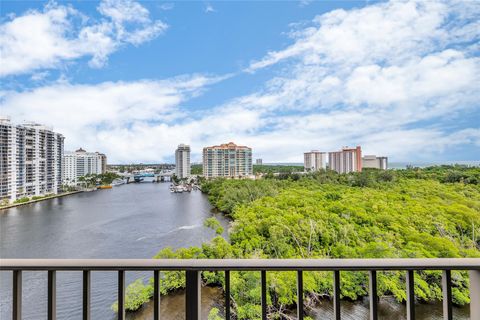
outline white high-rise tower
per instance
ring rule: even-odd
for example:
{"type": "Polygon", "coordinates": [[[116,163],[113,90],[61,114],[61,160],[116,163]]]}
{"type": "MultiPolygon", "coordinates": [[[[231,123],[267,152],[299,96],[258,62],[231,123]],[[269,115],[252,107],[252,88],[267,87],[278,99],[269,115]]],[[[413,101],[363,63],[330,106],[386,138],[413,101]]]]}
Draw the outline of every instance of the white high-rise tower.
{"type": "Polygon", "coordinates": [[[176,150],[175,153],[175,163],[176,165],[175,170],[175,174],[177,177],[181,179],[189,177],[191,173],[190,162],[190,145],[180,144],[176,150]]]}

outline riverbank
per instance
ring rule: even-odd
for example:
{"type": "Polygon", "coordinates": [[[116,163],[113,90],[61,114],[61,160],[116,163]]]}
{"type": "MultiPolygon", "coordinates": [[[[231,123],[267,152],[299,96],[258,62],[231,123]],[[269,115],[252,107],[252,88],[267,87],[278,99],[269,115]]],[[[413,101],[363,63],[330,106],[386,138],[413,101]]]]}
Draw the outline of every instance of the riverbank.
{"type": "MultiPolygon", "coordinates": [[[[119,186],[108,190],[81,193],[3,210],[0,214],[0,250],[2,258],[83,259],[137,259],[152,258],[161,248],[170,247],[174,250],[184,247],[199,246],[215,237],[215,231],[203,225],[205,219],[211,217],[211,207],[206,196],[200,192],[182,193],[170,193],[169,183],[139,183],[119,186]]],[[[117,276],[115,272],[93,272],[92,277],[92,302],[91,311],[92,319],[115,319],[115,314],[110,307],[117,299],[117,276]]],[[[82,283],[82,274],[78,272],[58,272],[57,277],[57,318],[62,319],[81,319],[82,315],[78,303],[81,299],[81,291],[77,286],[82,283]]],[[[23,310],[24,319],[47,319],[45,304],[47,300],[46,282],[48,276],[43,272],[26,272],[23,276],[24,300],[28,302],[28,307],[23,310]]],[[[0,319],[7,319],[11,314],[11,275],[7,272],[0,272],[0,319]]],[[[129,284],[139,278],[151,278],[151,272],[132,272],[126,272],[126,283],[129,284]]],[[[217,214],[217,218],[225,227],[229,223],[217,214]]]]}
{"type": "Polygon", "coordinates": [[[67,192],[59,194],[55,194],[50,196],[43,197],[39,199],[33,199],[25,202],[8,204],[9,205],[4,206],[0,206],[0,212],[3,210],[12,208],[25,205],[43,201],[46,200],[62,197],[83,192],[84,191],[70,191],[72,192],[67,192]]]}

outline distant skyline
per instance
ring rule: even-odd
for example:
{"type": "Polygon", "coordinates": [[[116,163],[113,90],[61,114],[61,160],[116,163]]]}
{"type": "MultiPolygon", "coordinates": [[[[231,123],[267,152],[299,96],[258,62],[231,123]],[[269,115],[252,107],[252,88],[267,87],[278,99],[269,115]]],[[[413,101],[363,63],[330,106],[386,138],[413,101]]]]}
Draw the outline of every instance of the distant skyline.
{"type": "Polygon", "coordinates": [[[362,145],[363,153],[389,156],[389,162],[441,162],[480,159],[480,1],[416,1],[406,2],[324,1],[236,2],[216,1],[166,2],[114,0],[80,2],[2,1],[0,25],[0,116],[9,116],[13,122],[33,121],[50,126],[65,136],[65,150],[87,149],[107,154],[109,163],[147,163],[174,162],[175,149],[180,142],[191,145],[192,162],[200,162],[203,147],[232,141],[252,148],[254,158],[262,158],[264,163],[281,162],[302,163],[304,153],[311,150],[334,151],[344,146],[362,145]]]}

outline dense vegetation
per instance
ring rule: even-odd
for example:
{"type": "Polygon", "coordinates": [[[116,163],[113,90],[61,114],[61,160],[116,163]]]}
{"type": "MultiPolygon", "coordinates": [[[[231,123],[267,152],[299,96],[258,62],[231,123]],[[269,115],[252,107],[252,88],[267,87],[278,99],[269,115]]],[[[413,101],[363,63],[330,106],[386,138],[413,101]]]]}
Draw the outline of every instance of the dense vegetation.
{"type": "MultiPolygon", "coordinates": [[[[229,231],[230,243],[219,236],[199,247],[185,248],[174,251],[167,247],[159,252],[155,258],[333,258],[480,257],[480,169],[463,167],[434,167],[434,168],[391,171],[368,170],[361,173],[342,175],[330,171],[311,173],[304,175],[288,174],[269,179],[253,180],[230,180],[220,179],[203,183],[202,190],[207,193],[212,204],[234,219],[229,231]]],[[[259,272],[233,272],[232,277],[232,298],[237,315],[241,319],[254,319],[259,317],[260,305],[259,272]]],[[[296,294],[295,287],[296,275],[292,272],[268,272],[268,311],[274,317],[281,318],[289,308],[295,305],[296,294]]],[[[325,272],[308,272],[303,276],[307,303],[313,303],[318,299],[332,294],[332,274],[325,272]]],[[[421,301],[441,300],[441,273],[437,271],[416,272],[415,295],[421,301]]],[[[404,272],[388,271],[378,275],[379,295],[394,295],[398,301],[406,300],[404,272]]],[[[354,300],[367,294],[368,278],[364,272],[342,272],[341,297],[354,300]]],[[[469,303],[468,276],[462,272],[453,272],[453,301],[460,305],[469,303]]],[[[184,287],[184,278],[181,272],[167,272],[162,283],[162,293],[184,287]]],[[[202,278],[209,284],[222,284],[224,275],[205,271],[202,278]]],[[[205,224],[215,228],[216,224],[210,219],[205,224]]]]}
{"type": "Polygon", "coordinates": [[[121,178],[118,174],[111,172],[107,172],[103,174],[88,174],[84,176],[78,178],[78,181],[85,184],[87,187],[91,187],[99,185],[109,185],[116,179],[121,178]]]}
{"type": "MultiPolygon", "coordinates": [[[[263,174],[286,173],[291,173],[305,170],[303,166],[291,165],[257,165],[253,164],[253,172],[256,176],[256,174],[263,174]]],[[[191,175],[201,175],[203,172],[203,168],[202,164],[192,164],[191,167],[191,175]]]]}
{"type": "Polygon", "coordinates": [[[300,172],[304,170],[304,166],[290,165],[253,165],[253,173],[255,174],[280,173],[285,173],[300,172]]]}

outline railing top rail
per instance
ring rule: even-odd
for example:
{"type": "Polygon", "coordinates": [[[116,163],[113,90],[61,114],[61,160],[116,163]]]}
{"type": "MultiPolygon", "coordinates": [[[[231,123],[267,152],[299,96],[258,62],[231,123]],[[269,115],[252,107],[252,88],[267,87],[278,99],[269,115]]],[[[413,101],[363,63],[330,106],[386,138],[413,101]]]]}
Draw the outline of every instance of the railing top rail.
{"type": "Polygon", "coordinates": [[[0,270],[131,270],[310,270],[314,271],[349,270],[480,270],[480,258],[437,258],[435,259],[0,259],[0,270]]]}

